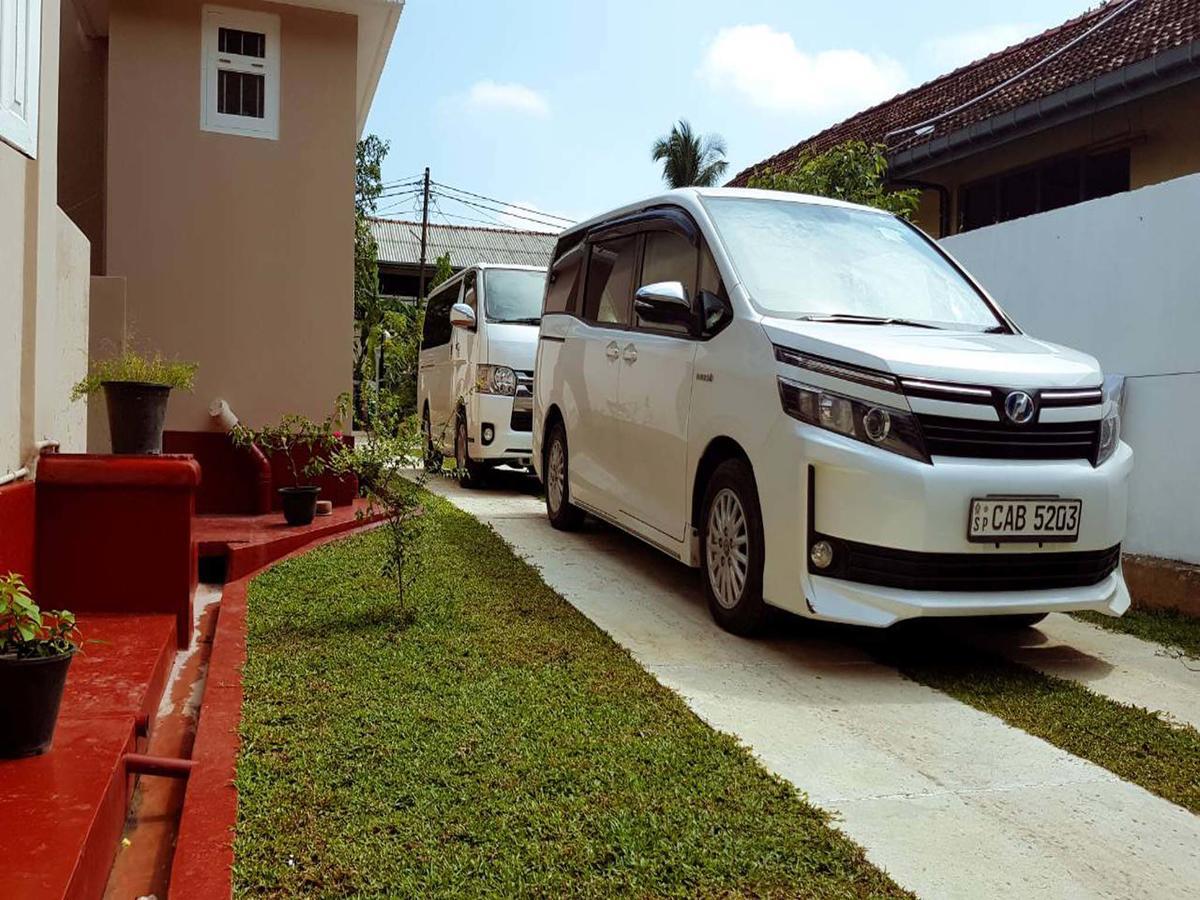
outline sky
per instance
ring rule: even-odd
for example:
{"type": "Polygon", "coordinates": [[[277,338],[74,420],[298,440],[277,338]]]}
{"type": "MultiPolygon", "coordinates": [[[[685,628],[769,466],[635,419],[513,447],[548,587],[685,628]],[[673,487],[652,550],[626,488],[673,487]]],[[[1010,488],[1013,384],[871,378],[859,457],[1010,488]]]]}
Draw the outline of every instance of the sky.
{"type": "Polygon", "coordinates": [[[814,0],[407,0],[365,130],[390,142],[383,178],[400,186],[380,204],[379,214],[400,218],[419,217],[417,198],[406,185],[429,165],[434,182],[498,200],[500,205],[458,194],[475,206],[453,200],[443,188],[431,213],[433,221],[547,229],[527,218],[582,220],[662,190],[661,167],[650,159],[650,145],[682,117],[703,133],[718,133],[727,142],[728,176],[864,108],[1085,11],[1088,0],[1007,0],[1003,4],[938,0],[832,2],[814,0]]]}

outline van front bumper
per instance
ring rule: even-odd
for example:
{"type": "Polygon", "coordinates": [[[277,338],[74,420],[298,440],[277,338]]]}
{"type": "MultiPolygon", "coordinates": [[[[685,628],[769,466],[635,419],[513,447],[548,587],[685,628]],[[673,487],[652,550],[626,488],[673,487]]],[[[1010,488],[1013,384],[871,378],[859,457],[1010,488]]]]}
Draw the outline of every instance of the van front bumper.
{"type": "Polygon", "coordinates": [[[475,415],[469,418],[470,455],[473,460],[524,466],[532,465],[532,420],[531,403],[528,396],[515,398],[505,395],[479,394],[475,397],[475,415]],[[492,438],[489,442],[484,441],[485,426],[491,428],[492,438]]]}
{"type": "Polygon", "coordinates": [[[1091,610],[1120,616],[1131,603],[1120,568],[1120,547],[1125,531],[1128,480],[1132,469],[1132,451],[1121,443],[1111,458],[1097,468],[1084,460],[1026,461],[935,457],[930,465],[786,419],[773,447],[803,445],[801,460],[774,455],[769,463],[794,490],[760,492],[767,532],[767,570],[763,577],[768,601],[803,614],[842,622],[884,627],[902,619],[926,616],[973,616],[1091,610]],[[976,543],[968,540],[968,513],[972,499],[993,495],[1052,496],[1081,500],[1082,510],[1078,540],[1068,543],[976,543]],[[812,544],[827,539],[833,548],[833,563],[821,571],[809,562],[812,544]]]}

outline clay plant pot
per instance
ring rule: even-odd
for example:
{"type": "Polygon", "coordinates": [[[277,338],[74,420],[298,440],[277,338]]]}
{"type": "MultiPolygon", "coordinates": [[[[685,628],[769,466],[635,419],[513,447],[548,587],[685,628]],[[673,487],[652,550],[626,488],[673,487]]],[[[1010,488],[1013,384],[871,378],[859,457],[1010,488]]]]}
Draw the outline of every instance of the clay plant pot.
{"type": "Polygon", "coordinates": [[[53,738],[68,670],[73,652],[49,657],[21,658],[0,654],[0,758],[11,759],[41,754],[49,749],[53,738]]]}
{"type": "Polygon", "coordinates": [[[311,524],[314,518],[318,497],[320,493],[320,486],[279,487],[278,492],[281,497],[284,516],[288,524],[295,526],[311,524]]]}
{"type": "Polygon", "coordinates": [[[103,385],[106,399],[112,450],[113,454],[161,454],[165,417],[168,399],[171,388],[165,385],[136,382],[105,381],[103,385]]]}

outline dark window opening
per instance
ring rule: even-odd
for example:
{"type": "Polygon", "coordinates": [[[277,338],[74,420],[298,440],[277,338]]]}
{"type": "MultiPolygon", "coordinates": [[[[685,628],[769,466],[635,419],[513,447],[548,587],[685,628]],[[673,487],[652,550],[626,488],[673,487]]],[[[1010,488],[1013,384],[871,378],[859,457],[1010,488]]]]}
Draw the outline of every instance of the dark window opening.
{"type": "Polygon", "coordinates": [[[547,285],[544,302],[543,314],[558,313],[578,313],[578,298],[582,281],[582,265],[585,247],[581,242],[566,246],[561,242],[556,249],[555,258],[547,277],[547,285]]]}
{"type": "Polygon", "coordinates": [[[636,235],[593,244],[591,249],[585,293],[583,319],[596,323],[625,325],[630,321],[637,242],[636,235]]]}
{"type": "Polygon", "coordinates": [[[265,76],[257,74],[218,70],[218,113],[256,118],[265,118],[265,76]]]}
{"type": "Polygon", "coordinates": [[[459,283],[430,296],[427,303],[422,336],[422,349],[429,349],[449,344],[452,330],[449,319],[450,308],[459,298],[459,283]]]}
{"type": "Polygon", "coordinates": [[[265,58],[265,34],[221,27],[218,34],[219,52],[259,58],[265,58]]]}
{"type": "Polygon", "coordinates": [[[1082,154],[1050,160],[1031,167],[990,177],[965,186],[959,192],[959,228],[961,232],[1130,190],[1130,156],[1128,147],[1117,150],[1089,155],[1082,154]]]}

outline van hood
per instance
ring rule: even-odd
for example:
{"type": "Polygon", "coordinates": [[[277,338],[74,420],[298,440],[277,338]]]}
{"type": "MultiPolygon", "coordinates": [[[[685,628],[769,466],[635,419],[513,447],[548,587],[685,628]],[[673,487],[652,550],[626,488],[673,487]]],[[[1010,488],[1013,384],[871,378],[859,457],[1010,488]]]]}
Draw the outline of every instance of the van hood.
{"type": "Polygon", "coordinates": [[[539,330],[538,325],[487,323],[488,343],[488,364],[507,366],[519,371],[533,371],[535,362],[539,330]]]}
{"type": "Polygon", "coordinates": [[[887,372],[899,376],[978,385],[1025,389],[1065,387],[1096,387],[1102,383],[1102,371],[1096,359],[1087,354],[1021,334],[987,334],[975,332],[941,331],[906,326],[810,322],[770,317],[762,319],[763,329],[774,344],[840,361],[887,372]]]}

